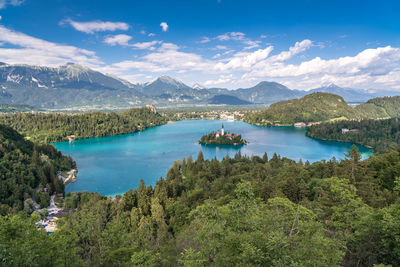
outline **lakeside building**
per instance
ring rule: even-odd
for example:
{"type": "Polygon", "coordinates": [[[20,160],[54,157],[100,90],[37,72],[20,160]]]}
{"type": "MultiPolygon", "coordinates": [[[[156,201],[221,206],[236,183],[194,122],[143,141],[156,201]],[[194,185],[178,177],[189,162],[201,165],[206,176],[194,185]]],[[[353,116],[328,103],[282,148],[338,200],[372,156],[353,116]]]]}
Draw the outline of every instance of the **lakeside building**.
{"type": "Polygon", "coordinates": [[[306,127],[306,123],[302,122],[298,122],[293,125],[298,128],[302,128],[306,127]]]}
{"type": "Polygon", "coordinates": [[[71,135],[67,136],[67,137],[69,141],[70,144],[73,140],[74,142],[75,136],[75,135],[71,135]]]}

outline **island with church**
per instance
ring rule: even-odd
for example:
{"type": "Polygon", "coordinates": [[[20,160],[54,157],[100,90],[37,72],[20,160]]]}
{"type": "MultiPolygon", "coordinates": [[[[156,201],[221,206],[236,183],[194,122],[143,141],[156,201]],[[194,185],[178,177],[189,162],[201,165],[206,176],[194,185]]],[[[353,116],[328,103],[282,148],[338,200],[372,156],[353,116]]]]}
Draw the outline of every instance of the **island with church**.
{"type": "Polygon", "coordinates": [[[206,144],[219,145],[245,145],[249,143],[239,135],[237,134],[225,132],[223,123],[222,128],[216,132],[212,132],[208,134],[202,136],[200,140],[199,139],[199,144],[208,145],[206,144]]]}

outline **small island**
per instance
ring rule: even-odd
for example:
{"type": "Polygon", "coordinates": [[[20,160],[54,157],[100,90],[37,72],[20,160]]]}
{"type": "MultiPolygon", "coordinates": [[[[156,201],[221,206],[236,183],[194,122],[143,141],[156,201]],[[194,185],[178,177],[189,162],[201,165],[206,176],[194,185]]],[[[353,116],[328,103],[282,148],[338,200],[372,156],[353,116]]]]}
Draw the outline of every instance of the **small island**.
{"type": "Polygon", "coordinates": [[[223,124],[222,127],[220,131],[210,133],[202,136],[200,140],[198,141],[199,143],[204,145],[208,144],[217,145],[245,145],[249,143],[246,140],[242,139],[241,135],[239,135],[232,133],[225,132],[223,124]]]}

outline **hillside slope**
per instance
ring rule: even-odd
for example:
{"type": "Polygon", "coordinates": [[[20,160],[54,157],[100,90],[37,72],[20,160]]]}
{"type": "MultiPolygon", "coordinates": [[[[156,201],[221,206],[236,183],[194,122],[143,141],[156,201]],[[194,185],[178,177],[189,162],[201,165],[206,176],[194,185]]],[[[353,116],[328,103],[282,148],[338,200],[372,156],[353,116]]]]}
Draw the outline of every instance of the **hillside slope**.
{"type": "Polygon", "coordinates": [[[357,117],[357,112],[352,107],[347,104],[341,96],[327,93],[313,93],[302,97],[303,98],[279,102],[271,105],[268,109],[250,114],[245,118],[248,122],[262,125],[275,124],[292,124],[298,122],[315,122],[338,118],[349,119],[357,117]]]}
{"type": "Polygon", "coordinates": [[[25,199],[33,198],[43,207],[48,207],[51,194],[64,192],[64,184],[57,176],[57,171],[69,170],[75,168],[75,164],[70,157],[64,156],[51,145],[37,145],[27,140],[17,132],[11,128],[0,124],[0,214],[4,215],[10,212],[15,212],[23,209],[25,199]]]}
{"type": "Polygon", "coordinates": [[[394,96],[390,97],[384,97],[374,98],[369,100],[364,104],[358,105],[355,109],[363,118],[378,119],[392,118],[400,116],[400,96],[394,96]]]}

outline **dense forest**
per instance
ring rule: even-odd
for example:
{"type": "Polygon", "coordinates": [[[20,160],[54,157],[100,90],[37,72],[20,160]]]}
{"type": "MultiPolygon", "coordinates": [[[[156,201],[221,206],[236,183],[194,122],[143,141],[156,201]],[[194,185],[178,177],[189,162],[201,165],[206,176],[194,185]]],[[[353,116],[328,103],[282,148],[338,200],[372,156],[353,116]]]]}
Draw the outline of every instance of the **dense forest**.
{"type": "Polygon", "coordinates": [[[392,97],[382,97],[370,99],[366,103],[356,106],[357,111],[361,114],[364,114],[364,118],[376,119],[393,118],[400,116],[400,96],[394,96],[392,97]]]}
{"type": "Polygon", "coordinates": [[[76,114],[48,113],[47,114],[41,113],[36,114],[26,113],[19,113],[0,116],[0,124],[8,125],[27,137],[29,139],[36,142],[42,142],[47,143],[68,140],[66,136],[75,135],[75,139],[108,136],[136,132],[154,126],[167,123],[167,119],[158,113],[146,108],[135,108],[127,111],[119,113],[113,112],[109,113],[99,112],[76,114]]]}
{"type": "Polygon", "coordinates": [[[378,152],[384,152],[391,148],[397,148],[400,143],[400,124],[397,118],[381,120],[374,120],[348,121],[350,120],[318,124],[307,128],[306,135],[318,139],[330,140],[355,143],[372,147],[378,152]],[[345,132],[341,132],[343,128],[345,132]]]}
{"type": "Polygon", "coordinates": [[[57,171],[69,170],[75,167],[75,162],[69,157],[64,156],[51,145],[45,144],[38,145],[24,139],[24,137],[12,129],[6,126],[0,125],[0,214],[4,215],[11,212],[16,212],[24,209],[32,212],[32,197],[43,208],[49,206],[50,195],[64,192],[64,182],[57,177],[57,171]]]}
{"type": "Polygon", "coordinates": [[[205,160],[200,152],[196,160],[189,158],[174,162],[164,179],[159,179],[154,188],[141,182],[139,187],[114,198],[101,196],[95,193],[74,193],[67,196],[63,204],[68,208],[77,208],[75,212],[59,220],[59,230],[50,236],[34,227],[35,217],[22,213],[0,217],[0,250],[1,264],[8,266],[212,266],[369,266],[376,264],[389,264],[400,267],[400,151],[395,150],[361,161],[357,150],[354,146],[343,161],[297,162],[277,155],[247,158],[239,153],[233,158],[205,160]]]}
{"type": "Polygon", "coordinates": [[[299,122],[303,122],[307,123],[312,122],[333,121],[340,120],[363,119],[383,119],[394,118],[400,116],[400,96],[377,98],[371,99],[366,102],[355,107],[354,108],[347,104],[341,96],[328,93],[312,93],[301,98],[275,103],[271,105],[266,109],[258,112],[250,112],[246,115],[245,120],[250,123],[260,125],[290,125],[299,122]]]}

